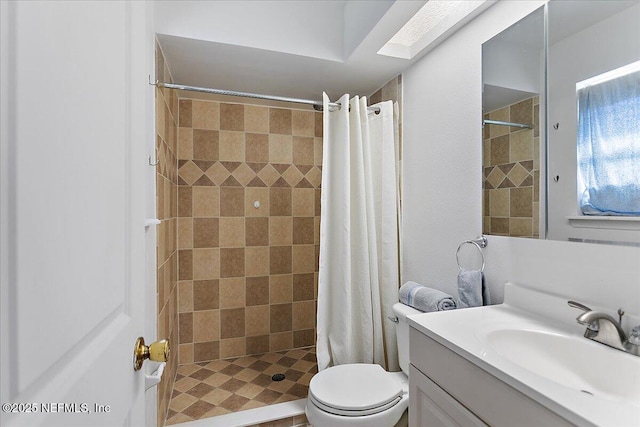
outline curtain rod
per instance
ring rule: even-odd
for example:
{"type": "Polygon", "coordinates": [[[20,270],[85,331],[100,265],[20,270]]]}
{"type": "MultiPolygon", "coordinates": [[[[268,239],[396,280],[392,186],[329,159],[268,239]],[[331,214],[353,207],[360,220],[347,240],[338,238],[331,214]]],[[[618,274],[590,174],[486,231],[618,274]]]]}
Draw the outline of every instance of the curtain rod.
{"type": "MultiPolygon", "coordinates": [[[[310,105],[317,111],[322,111],[323,107],[323,103],[319,101],[270,95],[227,90],[200,87],[156,81],[155,83],[149,83],[158,87],[206,93],[221,95],[235,96],[258,99],[270,100],[303,104],[310,105]]],[[[341,105],[342,104],[330,102],[329,107],[340,109],[341,105]]],[[[373,110],[378,114],[380,110],[379,107],[366,107],[369,109],[373,110]]]]}
{"type": "Polygon", "coordinates": [[[511,126],[515,127],[532,129],[533,127],[532,125],[526,124],[508,122],[484,119],[483,121],[483,125],[488,124],[498,125],[505,126],[511,126]]]}

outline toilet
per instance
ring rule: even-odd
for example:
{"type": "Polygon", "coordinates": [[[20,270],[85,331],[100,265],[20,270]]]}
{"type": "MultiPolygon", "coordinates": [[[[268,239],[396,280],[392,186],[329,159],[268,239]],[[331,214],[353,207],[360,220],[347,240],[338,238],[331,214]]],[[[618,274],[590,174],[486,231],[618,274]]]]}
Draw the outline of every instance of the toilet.
{"type": "Polygon", "coordinates": [[[393,305],[393,312],[398,321],[396,327],[399,361],[402,372],[387,372],[378,364],[347,364],[330,367],[318,373],[311,379],[305,412],[310,424],[316,427],[393,427],[400,424],[401,418],[406,422],[406,417],[403,417],[409,402],[408,370],[409,366],[409,327],[406,316],[421,312],[399,302],[393,305]]]}

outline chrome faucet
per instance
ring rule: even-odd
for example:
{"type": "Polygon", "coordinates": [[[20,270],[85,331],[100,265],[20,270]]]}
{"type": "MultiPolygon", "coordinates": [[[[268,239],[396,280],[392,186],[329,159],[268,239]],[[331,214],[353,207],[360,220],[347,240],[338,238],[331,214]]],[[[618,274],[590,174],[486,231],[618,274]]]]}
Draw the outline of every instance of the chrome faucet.
{"type": "Polygon", "coordinates": [[[619,321],[606,313],[595,311],[580,303],[573,301],[568,301],[569,306],[583,310],[584,312],[576,318],[577,322],[587,326],[584,335],[587,338],[619,350],[640,356],[640,346],[629,341],[625,333],[621,327],[621,322],[624,312],[622,309],[618,309],[619,321]]]}

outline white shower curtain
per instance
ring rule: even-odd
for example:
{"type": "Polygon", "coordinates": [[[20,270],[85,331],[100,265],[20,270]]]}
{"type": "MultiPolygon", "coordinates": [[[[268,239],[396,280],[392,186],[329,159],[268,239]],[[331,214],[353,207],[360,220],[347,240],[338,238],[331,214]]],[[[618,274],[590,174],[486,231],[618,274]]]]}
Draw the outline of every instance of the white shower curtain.
{"type": "Polygon", "coordinates": [[[350,363],[376,363],[391,371],[399,370],[394,323],[387,318],[392,315],[392,305],[398,301],[399,275],[399,208],[397,118],[394,122],[394,108],[391,101],[376,104],[380,109],[380,114],[368,113],[365,98],[343,96],[339,101],[343,108],[329,112],[329,98],[324,94],[323,150],[317,328],[317,357],[319,370],[335,365],[350,363]]]}

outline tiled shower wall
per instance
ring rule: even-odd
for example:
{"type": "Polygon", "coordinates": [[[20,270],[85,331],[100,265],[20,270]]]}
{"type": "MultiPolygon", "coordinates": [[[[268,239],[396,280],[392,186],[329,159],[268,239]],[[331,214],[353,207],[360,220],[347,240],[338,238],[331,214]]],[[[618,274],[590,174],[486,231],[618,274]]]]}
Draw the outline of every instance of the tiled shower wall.
{"type": "Polygon", "coordinates": [[[483,119],[488,119],[527,124],[533,124],[533,129],[494,125],[484,125],[483,165],[484,178],[483,205],[483,234],[538,238],[539,234],[539,178],[540,174],[539,109],[539,97],[533,97],[485,114],[483,119]]]}
{"type": "MultiPolygon", "coordinates": [[[[158,426],[163,425],[171,395],[178,362],[177,352],[178,334],[177,285],[178,262],[177,243],[177,196],[178,192],[177,155],[177,129],[178,101],[175,91],[156,88],[156,159],[158,163],[156,167],[156,199],[157,218],[162,221],[157,227],[157,335],[158,339],[169,338],[173,352],[166,367],[158,388],[158,426]]],[[[171,77],[160,48],[156,45],[156,78],[161,81],[171,81],[171,77]]]]}
{"type": "Polygon", "coordinates": [[[313,111],[188,99],[179,99],[178,178],[178,259],[179,359],[181,364],[315,345],[315,314],[318,259],[322,141],[322,115],[313,111]]]}

